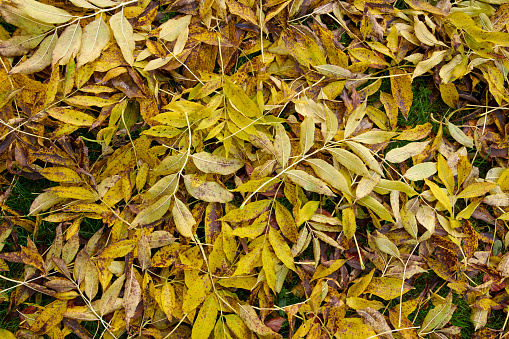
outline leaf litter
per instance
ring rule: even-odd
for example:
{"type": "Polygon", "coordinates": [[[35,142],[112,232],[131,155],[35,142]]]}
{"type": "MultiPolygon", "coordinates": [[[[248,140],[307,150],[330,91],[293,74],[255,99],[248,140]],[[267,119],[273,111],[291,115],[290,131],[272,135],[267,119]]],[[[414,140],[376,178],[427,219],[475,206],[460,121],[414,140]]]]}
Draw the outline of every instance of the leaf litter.
{"type": "Polygon", "coordinates": [[[65,337],[73,333],[81,338],[181,338],[303,338],[460,338],[466,335],[454,320],[462,310],[452,300],[462,297],[470,309],[471,338],[496,338],[506,331],[509,301],[505,280],[508,276],[509,214],[508,124],[509,6],[505,1],[377,1],[153,1],[73,0],[68,2],[23,0],[0,3],[0,14],[7,25],[0,28],[1,185],[0,254],[1,302],[7,306],[7,319],[20,319],[14,331],[0,330],[6,338],[65,337]],[[411,89],[417,78],[427,79],[433,98],[446,104],[441,112],[425,112],[427,120],[406,128],[417,94],[411,89]],[[13,186],[21,177],[35,181],[46,179],[53,185],[33,193],[28,211],[16,207],[13,186]],[[102,226],[88,238],[82,234],[91,220],[102,226]],[[496,326],[490,322],[494,313],[502,313],[505,323],[496,326]],[[42,228],[54,229],[54,239],[43,239],[42,228]],[[22,273],[12,263],[23,264],[22,273]]]}

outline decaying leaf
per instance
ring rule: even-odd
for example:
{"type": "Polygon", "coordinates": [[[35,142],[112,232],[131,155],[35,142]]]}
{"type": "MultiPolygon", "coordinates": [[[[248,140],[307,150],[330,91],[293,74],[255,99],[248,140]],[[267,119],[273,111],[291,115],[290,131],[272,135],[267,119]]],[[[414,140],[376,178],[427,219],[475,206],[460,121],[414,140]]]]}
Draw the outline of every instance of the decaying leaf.
{"type": "Polygon", "coordinates": [[[462,330],[453,323],[472,324],[473,338],[494,337],[506,329],[497,319],[508,306],[506,280],[509,276],[509,234],[508,103],[509,11],[505,0],[467,1],[280,1],[148,1],[85,0],[57,1],[15,0],[1,2],[0,67],[0,189],[0,279],[3,283],[0,301],[9,314],[10,331],[0,330],[1,338],[66,337],[72,332],[78,337],[223,338],[460,338],[462,330]]]}

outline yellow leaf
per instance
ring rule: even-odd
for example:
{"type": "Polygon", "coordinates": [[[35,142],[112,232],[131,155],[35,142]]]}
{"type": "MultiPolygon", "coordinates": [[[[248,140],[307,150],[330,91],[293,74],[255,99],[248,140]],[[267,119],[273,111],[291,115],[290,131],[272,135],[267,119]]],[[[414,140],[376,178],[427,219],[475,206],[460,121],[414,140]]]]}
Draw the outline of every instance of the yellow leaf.
{"type": "Polygon", "coordinates": [[[125,276],[123,273],[119,278],[114,281],[106,290],[103,294],[101,298],[100,302],[101,306],[97,308],[100,310],[100,315],[104,315],[110,304],[115,302],[120,293],[123,288],[124,284],[125,276]]]}
{"type": "Polygon", "coordinates": [[[80,50],[79,54],[77,58],[77,68],[81,68],[85,64],[86,64],[95,60],[100,56],[102,51],[106,46],[110,40],[110,30],[104,21],[103,22],[102,15],[95,20],[91,22],[84,27],[82,38],[80,50]]]}
{"type": "Polygon", "coordinates": [[[35,34],[33,35],[23,35],[15,36],[11,38],[5,40],[0,43],[0,51],[2,56],[9,57],[18,56],[27,53],[34,48],[38,46],[41,41],[46,37],[41,34],[35,34]]]}
{"type": "Polygon", "coordinates": [[[335,65],[327,64],[322,65],[314,66],[317,71],[321,74],[337,79],[352,79],[357,77],[355,74],[348,70],[339,66],[335,65]]]}
{"type": "Polygon", "coordinates": [[[344,176],[335,168],[327,162],[321,159],[307,159],[306,161],[310,164],[316,174],[328,184],[332,187],[346,194],[351,195],[350,191],[349,186],[344,176]]]}
{"type": "Polygon", "coordinates": [[[408,5],[414,9],[432,13],[437,15],[440,16],[444,16],[445,18],[446,14],[443,10],[427,2],[420,0],[405,0],[405,1],[408,5]]]}
{"type": "Polygon", "coordinates": [[[193,175],[185,175],[183,177],[186,188],[190,195],[197,199],[207,202],[216,202],[225,203],[231,201],[234,197],[232,193],[231,193],[222,186],[216,182],[212,181],[206,181],[195,187],[192,186],[193,175]]]}
{"type": "Polygon", "coordinates": [[[454,191],[454,186],[455,182],[453,173],[449,166],[447,162],[443,157],[444,156],[440,155],[438,157],[438,175],[443,184],[445,185],[450,196],[451,195],[452,195],[454,191]]]}
{"type": "Polygon", "coordinates": [[[422,139],[426,137],[431,133],[432,129],[432,124],[428,122],[428,123],[423,124],[415,127],[411,129],[405,130],[397,137],[394,139],[399,140],[405,140],[414,141],[422,139]]]}
{"type": "Polygon", "coordinates": [[[237,268],[234,273],[233,276],[249,274],[252,268],[253,268],[260,258],[263,247],[263,243],[254,248],[240,259],[237,264],[237,268]]]}
{"type": "Polygon", "coordinates": [[[424,44],[430,46],[439,45],[446,46],[444,43],[436,39],[436,38],[428,29],[425,23],[421,22],[423,21],[416,20],[414,27],[416,37],[424,44]]]}
{"type": "Polygon", "coordinates": [[[328,196],[335,196],[335,194],[320,180],[301,170],[289,170],[285,172],[289,178],[296,184],[308,191],[315,192],[320,194],[324,194],[328,196]]]}
{"type": "Polygon", "coordinates": [[[434,51],[430,57],[429,58],[418,63],[416,67],[412,76],[412,80],[413,79],[427,72],[437,65],[445,58],[446,54],[449,51],[445,50],[441,50],[443,51],[434,51]]]}
{"type": "Polygon", "coordinates": [[[89,107],[93,106],[102,107],[110,105],[117,103],[117,100],[113,98],[107,99],[95,96],[91,96],[75,95],[75,96],[65,99],[65,102],[71,105],[74,105],[80,107],[89,107]]]}
{"type": "Polygon", "coordinates": [[[67,65],[70,59],[74,57],[78,52],[80,48],[81,42],[82,30],[80,24],[75,24],[69,26],[63,31],[58,40],[52,53],[52,65],[54,65],[58,62],[59,65],[67,65]]]}
{"type": "Polygon", "coordinates": [[[133,228],[144,225],[149,224],[158,220],[167,212],[171,203],[171,199],[172,195],[166,195],[157,200],[157,201],[146,208],[142,209],[138,214],[132,222],[130,228],[133,228]]]}
{"type": "Polygon", "coordinates": [[[135,315],[136,309],[138,305],[142,298],[142,293],[140,285],[138,281],[133,266],[129,271],[128,278],[127,276],[122,302],[125,309],[126,324],[129,324],[129,320],[135,315]]]}
{"type": "Polygon", "coordinates": [[[367,177],[362,177],[357,186],[355,194],[357,200],[362,198],[366,196],[373,191],[373,189],[377,186],[381,179],[380,175],[374,172],[370,172],[370,175],[367,177]]]}
{"type": "Polygon", "coordinates": [[[369,171],[364,163],[359,157],[352,153],[344,149],[340,148],[330,148],[329,151],[340,164],[344,166],[349,170],[356,174],[365,176],[369,176],[369,171]]]}
{"type": "Polygon", "coordinates": [[[76,110],[58,107],[53,107],[45,111],[53,118],[68,124],[79,126],[91,126],[96,118],[88,114],[76,110]]]}
{"type": "Polygon", "coordinates": [[[225,79],[223,89],[225,94],[235,108],[240,112],[246,117],[261,117],[261,112],[258,106],[247,95],[241,87],[235,84],[228,79],[225,79]]]}
{"type": "Polygon", "coordinates": [[[281,335],[275,332],[264,324],[260,319],[251,305],[246,304],[244,305],[240,305],[240,316],[250,330],[254,332],[264,338],[271,339],[277,338],[280,339],[283,337],[281,335]]]}
{"type": "Polygon", "coordinates": [[[87,188],[83,187],[69,186],[56,186],[58,187],[53,187],[46,190],[46,192],[50,192],[61,198],[65,198],[81,200],[95,200],[98,198],[96,192],[92,191],[87,188]]]}
{"type": "Polygon", "coordinates": [[[280,229],[284,236],[294,243],[297,242],[298,234],[298,230],[295,221],[289,210],[276,200],[275,203],[275,214],[276,220],[280,229]]]}
{"type": "Polygon", "coordinates": [[[383,104],[385,109],[385,112],[388,118],[390,126],[393,130],[397,127],[398,109],[398,107],[394,98],[392,95],[384,92],[380,92],[380,100],[383,104]]]}
{"type": "Polygon", "coordinates": [[[9,331],[4,329],[0,329],[0,337],[4,338],[5,339],[16,339],[16,338],[13,333],[9,331]]]}
{"type": "Polygon", "coordinates": [[[173,41],[177,39],[180,35],[184,29],[188,27],[191,21],[192,15],[187,15],[182,17],[175,19],[174,18],[167,21],[160,26],[161,29],[159,33],[159,38],[168,41],[173,41]]]}
{"type": "Polygon", "coordinates": [[[439,186],[432,182],[426,179],[424,179],[426,184],[429,186],[431,191],[437,200],[452,214],[451,200],[450,199],[439,186]]]}
{"type": "Polygon", "coordinates": [[[460,193],[458,194],[458,198],[463,198],[467,199],[476,197],[484,195],[496,187],[497,187],[497,184],[488,182],[477,182],[471,184],[460,193]]]}
{"type": "Polygon", "coordinates": [[[402,147],[395,148],[391,150],[386,154],[385,159],[390,162],[395,163],[400,163],[410,158],[419,154],[426,148],[429,143],[429,140],[424,142],[414,142],[409,144],[402,147]]]}
{"type": "Polygon", "coordinates": [[[391,80],[391,86],[392,94],[396,103],[400,109],[404,116],[406,120],[407,119],[413,99],[413,93],[411,83],[412,82],[410,76],[403,70],[398,68],[394,68],[390,70],[391,80]]]}
{"type": "Polygon", "coordinates": [[[404,205],[400,212],[400,215],[403,226],[408,233],[415,239],[417,239],[418,233],[418,231],[416,217],[413,212],[412,212],[405,207],[404,205]]]}
{"type": "Polygon", "coordinates": [[[366,165],[374,171],[383,177],[383,173],[380,166],[378,162],[374,157],[371,152],[368,148],[358,143],[351,141],[345,141],[345,142],[354,153],[363,160],[366,165]]]}
{"type": "Polygon", "coordinates": [[[194,153],[192,157],[194,163],[199,170],[205,173],[215,173],[223,175],[227,175],[232,174],[236,172],[245,165],[241,160],[233,158],[228,158],[216,155],[211,154],[206,152],[200,152],[198,153],[194,153]]]}
{"type": "Polygon", "coordinates": [[[313,215],[314,215],[320,204],[320,201],[308,201],[300,210],[298,214],[298,218],[296,220],[296,224],[298,228],[301,225],[305,222],[311,219],[313,215]]]}
{"type": "Polygon", "coordinates": [[[351,139],[355,141],[366,144],[376,144],[385,142],[389,140],[394,136],[398,134],[399,133],[394,132],[378,131],[371,130],[371,131],[366,132],[356,136],[351,139]]]}
{"type": "Polygon", "coordinates": [[[291,154],[291,146],[290,139],[287,134],[284,128],[281,124],[276,124],[276,134],[274,140],[274,147],[276,159],[283,168],[286,168],[291,154]]]}
{"type": "Polygon", "coordinates": [[[347,207],[349,208],[345,208],[342,212],[342,221],[343,231],[345,236],[348,240],[352,238],[355,234],[357,228],[354,210],[353,209],[352,207],[347,207]]]}
{"type": "Polygon", "coordinates": [[[449,131],[451,135],[456,141],[465,146],[470,148],[474,147],[474,140],[468,137],[460,128],[448,121],[447,124],[449,131]]]}
{"type": "Polygon", "coordinates": [[[32,324],[30,330],[41,335],[48,332],[51,328],[55,326],[61,322],[63,318],[63,315],[67,308],[67,301],[63,301],[57,300],[44,307],[42,311],[32,324]]]}
{"type": "Polygon", "coordinates": [[[205,300],[196,318],[192,328],[191,339],[197,339],[208,338],[213,329],[216,322],[219,306],[219,305],[214,294],[212,293],[205,300]]]}
{"type": "Polygon", "coordinates": [[[269,240],[274,250],[277,257],[289,268],[295,271],[296,269],[294,265],[293,255],[290,248],[285,241],[281,235],[274,228],[270,227],[269,234],[269,240]]]}
{"type": "Polygon", "coordinates": [[[393,242],[392,242],[388,239],[384,237],[374,237],[374,240],[376,245],[381,251],[397,258],[400,258],[400,254],[399,250],[393,242]]]}
{"type": "Polygon", "coordinates": [[[191,212],[185,204],[179,199],[175,197],[174,208],[173,206],[172,213],[176,227],[180,234],[185,237],[192,238],[193,236],[193,226],[197,223],[193,216],[191,212]]]}
{"type": "Polygon", "coordinates": [[[352,134],[359,125],[364,116],[365,116],[366,112],[367,101],[365,101],[355,109],[348,118],[345,124],[344,137],[345,138],[346,138],[352,134]]]}
{"type": "Polygon", "coordinates": [[[274,256],[272,252],[270,251],[269,247],[269,243],[266,241],[263,248],[262,255],[263,271],[264,269],[266,280],[267,278],[267,283],[272,290],[275,291],[276,281],[276,268],[274,262],[274,256]]]}
{"type": "Polygon", "coordinates": [[[365,324],[360,318],[343,318],[338,322],[337,326],[338,330],[335,335],[337,338],[346,339],[368,338],[376,338],[377,336],[376,332],[369,326],[365,324]]]}
{"type": "Polygon", "coordinates": [[[227,4],[231,14],[236,15],[249,22],[250,22],[258,27],[261,23],[257,18],[255,12],[250,8],[244,4],[236,1],[234,0],[226,0],[226,4],[227,4]]]}
{"type": "Polygon", "coordinates": [[[374,190],[375,191],[381,194],[387,194],[391,192],[389,191],[396,190],[402,192],[406,194],[410,197],[411,197],[418,194],[411,186],[403,182],[399,181],[395,181],[383,179],[381,179],[377,185],[374,190]]]}
{"type": "Polygon", "coordinates": [[[54,166],[56,167],[49,167],[42,169],[39,171],[46,179],[57,182],[67,183],[69,184],[82,182],[81,177],[73,170],[69,168],[65,167],[60,167],[54,166]]]}
{"type": "Polygon", "coordinates": [[[363,293],[371,293],[385,300],[391,300],[395,298],[400,296],[401,292],[404,294],[414,288],[400,279],[396,278],[384,277],[374,277],[368,286],[363,293]]]}
{"type": "Polygon", "coordinates": [[[459,156],[459,160],[457,168],[458,176],[458,187],[462,187],[461,186],[470,173],[472,169],[472,165],[469,160],[468,157],[464,156],[459,156]]]}
{"type": "Polygon", "coordinates": [[[328,267],[321,265],[316,269],[315,273],[312,278],[311,281],[326,277],[327,276],[338,270],[348,259],[340,259],[336,260],[328,267]]]}
{"type": "Polygon", "coordinates": [[[428,178],[433,175],[437,172],[437,164],[434,162],[424,162],[426,163],[421,163],[413,166],[406,171],[404,175],[404,177],[410,180],[414,181],[423,180],[424,178],[428,178]]]}
{"type": "Polygon", "coordinates": [[[56,7],[33,0],[14,0],[10,2],[15,4],[22,12],[31,17],[41,22],[53,24],[61,24],[65,23],[75,17],[64,10],[56,7]]]}
{"type": "Polygon", "coordinates": [[[121,11],[115,14],[110,18],[109,23],[111,28],[113,32],[114,37],[121,50],[123,56],[129,65],[133,65],[134,61],[133,53],[135,48],[135,43],[133,33],[133,29],[131,25],[121,10],[121,11]]]}
{"type": "Polygon", "coordinates": [[[372,197],[368,195],[368,196],[358,200],[358,203],[362,205],[367,207],[374,212],[382,219],[390,222],[394,222],[394,221],[391,215],[387,209],[382,204],[372,197]]]}
{"type": "Polygon", "coordinates": [[[25,74],[29,74],[41,71],[42,70],[51,64],[51,54],[57,42],[56,30],[53,35],[49,36],[44,39],[35,53],[29,59],[14,67],[9,71],[9,74],[20,73],[25,74]]]}
{"type": "Polygon", "coordinates": [[[376,269],[372,269],[369,273],[364,275],[360,278],[349,288],[348,289],[347,293],[347,297],[357,297],[362,294],[364,293],[364,291],[370,283],[373,277],[375,270],[376,269]]]}

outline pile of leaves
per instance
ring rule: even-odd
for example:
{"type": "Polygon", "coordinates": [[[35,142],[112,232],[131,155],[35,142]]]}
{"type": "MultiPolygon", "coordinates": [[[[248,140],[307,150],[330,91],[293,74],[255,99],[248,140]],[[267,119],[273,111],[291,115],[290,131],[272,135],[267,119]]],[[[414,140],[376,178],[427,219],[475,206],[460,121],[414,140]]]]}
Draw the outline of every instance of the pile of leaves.
{"type": "Polygon", "coordinates": [[[1,338],[65,338],[258,338],[462,338],[462,328],[453,323],[459,311],[475,332],[472,338],[496,338],[506,329],[509,295],[505,280],[509,275],[509,208],[508,129],[509,5],[505,0],[432,1],[414,0],[265,0],[131,0],[123,2],[108,0],[13,0],[1,2],[0,56],[0,169],[1,173],[0,276],[6,319],[20,319],[14,331],[0,330],[1,338]],[[413,86],[421,79],[441,108],[416,125],[413,86]],[[28,212],[14,208],[15,186],[23,178],[39,181],[28,212]],[[493,327],[490,319],[498,311],[503,323],[493,327]],[[50,229],[51,239],[41,239],[41,228],[50,229]],[[100,226],[90,235],[90,224],[100,226]]]}

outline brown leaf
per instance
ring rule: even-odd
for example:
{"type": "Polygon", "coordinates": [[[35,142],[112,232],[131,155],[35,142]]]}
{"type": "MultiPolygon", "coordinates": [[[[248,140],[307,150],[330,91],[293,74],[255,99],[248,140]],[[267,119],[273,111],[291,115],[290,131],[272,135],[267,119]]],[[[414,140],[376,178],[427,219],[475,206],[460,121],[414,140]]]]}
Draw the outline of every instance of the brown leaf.
{"type": "Polygon", "coordinates": [[[126,326],[129,326],[130,321],[135,315],[137,307],[141,300],[141,288],[136,276],[133,266],[131,268],[125,283],[125,289],[123,301],[123,305],[125,309],[126,326]]]}

